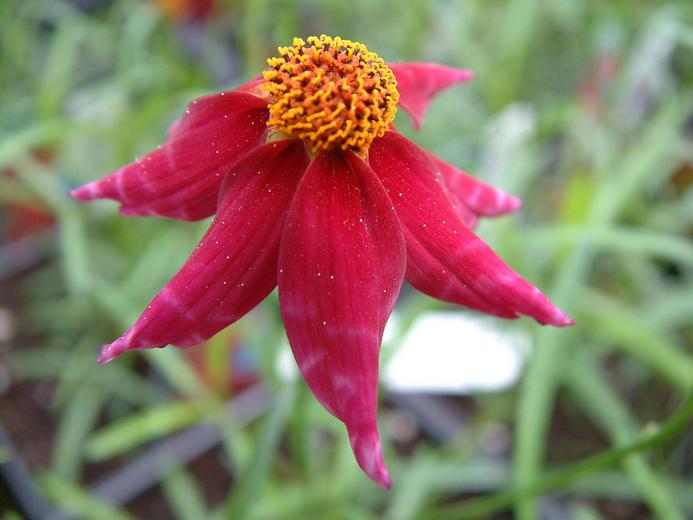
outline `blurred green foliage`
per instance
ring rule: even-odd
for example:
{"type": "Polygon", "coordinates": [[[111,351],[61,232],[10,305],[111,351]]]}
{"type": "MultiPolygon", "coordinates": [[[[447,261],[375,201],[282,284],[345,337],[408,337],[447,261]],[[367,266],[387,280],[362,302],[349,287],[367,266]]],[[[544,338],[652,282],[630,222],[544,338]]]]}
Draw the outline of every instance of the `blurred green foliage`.
{"type": "MultiPolygon", "coordinates": [[[[18,321],[16,339],[3,355],[14,385],[50,383],[49,461],[32,469],[42,494],[56,507],[87,519],[147,517],[140,506],[110,504],[93,490],[94,476],[137,459],[156,441],[198,424],[211,425],[221,436],[222,493],[195,467],[168,468],[159,479],[161,507],[173,518],[453,519],[490,517],[508,510],[520,520],[535,519],[548,503],[577,518],[623,518],[603,504],[629,504],[629,518],[685,519],[693,515],[690,459],[693,373],[693,5],[690,1],[452,0],[348,0],[227,0],[204,21],[172,20],[152,3],[134,0],[81,2],[33,0],[0,1],[0,168],[13,173],[0,178],[0,205],[7,223],[16,204],[31,201],[57,223],[14,239],[4,225],[0,277],[4,304],[12,308],[18,321]],[[232,328],[232,335],[256,351],[262,375],[275,395],[248,424],[235,424],[224,403],[227,339],[206,344],[201,370],[174,348],[129,355],[101,368],[95,365],[97,345],[118,336],[187,257],[206,225],[120,217],[111,202],[79,206],[65,195],[70,188],[99,177],[156,146],[188,100],[204,93],[231,87],[259,73],[267,56],[294,37],[324,33],[360,40],[388,60],[426,60],[475,69],[476,81],[443,93],[431,106],[422,133],[414,135],[405,116],[398,116],[398,127],[424,146],[482,178],[523,197],[526,206],[518,215],[480,225],[479,232],[515,269],[542,288],[578,321],[572,329],[541,328],[527,320],[506,325],[527,329],[535,341],[521,386],[501,394],[473,396],[474,412],[459,436],[442,446],[421,438],[406,454],[388,444],[386,454],[396,485],[388,494],[378,489],[359,472],[340,424],[319,407],[301,384],[282,381],[275,370],[277,351],[285,340],[273,297],[232,328]],[[504,456],[488,456],[484,432],[499,425],[512,431],[512,450],[504,456]]],[[[410,295],[398,310],[405,323],[437,304],[420,295],[410,295]]],[[[384,437],[396,410],[383,410],[384,437]]],[[[25,447],[37,431],[25,431],[17,443],[25,447]]]]}

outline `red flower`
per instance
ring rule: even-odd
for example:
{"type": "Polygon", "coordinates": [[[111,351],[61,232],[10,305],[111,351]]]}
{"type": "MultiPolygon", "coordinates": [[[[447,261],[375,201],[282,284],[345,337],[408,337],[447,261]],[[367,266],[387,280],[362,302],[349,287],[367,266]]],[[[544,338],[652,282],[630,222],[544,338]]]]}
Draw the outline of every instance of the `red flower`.
{"type": "Polygon", "coordinates": [[[155,151],[103,179],[71,192],[79,200],[109,198],[119,201],[125,215],[155,215],[196,221],[217,213],[207,233],[177,275],[158,294],[136,322],[121,338],[103,347],[98,362],[107,362],[125,351],[166,345],[191,346],[203,341],[243,316],[278,286],[281,312],[293,353],[309,387],[325,408],[345,423],[356,458],[363,470],[383,488],[391,485],[382,457],[376,418],[379,350],[383,331],[404,279],[426,294],[504,318],[527,314],[543,324],[566,326],[573,322],[538,290],[514,272],[467,227],[479,216],[494,216],[519,209],[520,201],[463,173],[415,145],[391,126],[398,102],[419,125],[429,100],[445,87],[471,79],[472,72],[424,63],[387,64],[361,44],[324,36],[294,40],[292,47],[280,48],[280,57],[267,60],[271,68],[260,78],[240,88],[194,100],[170,130],[166,142],[155,151]]]}

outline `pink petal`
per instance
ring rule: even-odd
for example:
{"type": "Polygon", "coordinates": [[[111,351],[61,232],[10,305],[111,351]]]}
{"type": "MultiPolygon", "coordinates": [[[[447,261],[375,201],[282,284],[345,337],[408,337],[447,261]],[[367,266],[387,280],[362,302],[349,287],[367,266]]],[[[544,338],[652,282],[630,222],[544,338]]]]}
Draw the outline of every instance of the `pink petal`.
{"type": "Polygon", "coordinates": [[[233,166],[227,178],[217,214],[209,229],[184,266],[154,299],[137,321],[121,338],[102,348],[99,359],[100,364],[109,361],[125,351],[163,346],[170,343],[180,346],[190,346],[205,340],[241,317],[268,295],[276,285],[276,270],[280,238],[288,207],[301,175],[305,171],[309,160],[300,141],[286,140],[265,144],[250,153],[233,166]]]}
{"type": "Polygon", "coordinates": [[[455,209],[457,214],[460,219],[465,225],[471,229],[475,228],[478,222],[478,215],[466,205],[451,193],[449,191],[448,194],[454,204],[455,209]]]}
{"type": "Polygon", "coordinates": [[[266,104],[268,102],[265,94],[259,90],[259,86],[263,84],[265,80],[263,79],[262,75],[257,76],[247,83],[236,88],[235,91],[240,92],[246,92],[260,97],[264,99],[266,104]]]}
{"type": "Polygon", "coordinates": [[[371,165],[390,194],[403,229],[408,250],[407,280],[417,289],[439,299],[464,305],[499,316],[512,318],[519,314],[531,316],[541,323],[562,326],[573,324],[572,320],[556,307],[538,290],[514,272],[481,240],[461,222],[442,184],[436,168],[424,151],[400,134],[388,131],[385,136],[373,142],[369,154],[371,165]]]}
{"type": "Polygon", "coordinates": [[[447,188],[452,197],[467,206],[478,215],[492,217],[516,211],[522,207],[521,199],[508,194],[501,190],[485,183],[449,164],[432,154],[427,153],[439,170],[447,188]]]}
{"type": "Polygon", "coordinates": [[[470,70],[454,68],[432,63],[418,62],[410,62],[408,63],[393,63],[387,64],[396,76],[397,84],[397,89],[400,95],[399,104],[410,114],[413,126],[418,130],[421,126],[428,105],[434,96],[443,90],[457,83],[461,83],[473,79],[474,73],[470,70]]]}
{"type": "Polygon", "coordinates": [[[265,123],[267,119],[266,101],[252,94],[236,92],[226,92],[199,98],[188,105],[185,115],[171,126],[166,142],[154,151],[104,178],[72,191],[71,196],[82,201],[105,198],[121,202],[121,213],[128,215],[154,215],[191,220],[197,220],[208,217],[216,211],[219,187],[230,166],[240,157],[264,141],[267,131],[265,123]]]}
{"type": "Polygon", "coordinates": [[[366,474],[383,487],[388,488],[391,482],[383,462],[377,424],[378,357],[384,327],[401,287],[405,268],[405,246],[397,218],[384,188],[368,165],[351,152],[319,153],[308,169],[296,192],[282,240],[279,263],[279,300],[287,334],[299,367],[315,396],[334,415],[345,422],[357,461],[366,474]]]}

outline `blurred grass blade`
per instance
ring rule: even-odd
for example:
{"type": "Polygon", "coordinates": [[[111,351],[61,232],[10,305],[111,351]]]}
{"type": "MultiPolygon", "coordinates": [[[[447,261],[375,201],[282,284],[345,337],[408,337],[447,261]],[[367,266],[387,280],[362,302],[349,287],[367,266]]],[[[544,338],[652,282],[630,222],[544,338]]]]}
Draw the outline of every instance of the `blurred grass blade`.
{"type": "Polygon", "coordinates": [[[36,97],[36,102],[40,115],[44,117],[52,117],[60,114],[64,99],[69,92],[73,82],[77,76],[75,69],[80,57],[79,48],[82,41],[82,27],[75,22],[67,24],[61,24],[57,30],[46,58],[42,81],[40,82],[41,88],[36,97]]]}
{"type": "Polygon", "coordinates": [[[82,520],[136,520],[132,516],[97,498],[86,490],[76,485],[70,483],[51,473],[46,473],[39,478],[39,486],[43,492],[56,506],[82,520]]]}
{"type": "Polygon", "coordinates": [[[571,513],[571,520],[605,520],[603,516],[590,506],[586,504],[577,504],[572,508],[571,513]]]}
{"type": "Polygon", "coordinates": [[[90,288],[90,273],[84,225],[81,215],[71,208],[60,213],[60,240],[62,252],[62,263],[68,287],[71,293],[76,296],[86,295],[90,288]]]}
{"type": "Polygon", "coordinates": [[[408,465],[406,472],[393,490],[393,495],[385,514],[383,518],[394,520],[408,520],[416,517],[435,485],[434,481],[438,471],[436,461],[428,457],[419,457],[408,465]]]}
{"type": "MultiPolygon", "coordinates": [[[[613,164],[599,165],[604,182],[602,182],[589,210],[587,221],[590,226],[599,228],[609,226],[618,218],[630,199],[647,185],[652,172],[664,172],[675,163],[671,151],[680,141],[680,130],[689,108],[681,98],[672,97],[660,108],[643,127],[626,153],[616,157],[613,164]]],[[[521,389],[516,419],[514,484],[519,488],[527,488],[535,484],[541,473],[542,459],[550,416],[560,378],[558,372],[561,365],[562,345],[567,344],[566,331],[544,328],[538,333],[535,348],[529,360],[521,389]]],[[[550,296],[569,313],[573,310],[567,304],[576,300],[577,293],[583,285],[595,256],[594,248],[580,240],[567,252],[568,260],[562,265],[550,296]]],[[[535,497],[525,498],[518,495],[515,514],[519,520],[532,520],[536,517],[537,506],[535,497]]]]}
{"type": "Polygon", "coordinates": [[[620,227],[599,228],[574,225],[560,225],[544,228],[538,227],[526,233],[525,239],[532,245],[543,247],[547,245],[555,246],[561,244],[583,243],[594,247],[599,250],[617,253],[624,255],[635,254],[658,258],[687,265],[693,265],[693,244],[686,239],[664,234],[660,231],[620,227]]]}
{"type": "Polygon", "coordinates": [[[643,309],[643,313],[646,320],[655,330],[663,330],[683,326],[691,322],[691,316],[693,316],[693,284],[689,284],[673,288],[652,301],[646,303],[646,305],[643,309]]]}
{"type": "Polygon", "coordinates": [[[84,452],[84,443],[89,433],[95,425],[106,397],[101,389],[87,383],[82,386],[68,402],[67,406],[61,415],[55,442],[54,461],[54,470],[56,474],[70,481],[75,481],[79,478],[84,452]]]}
{"type": "Polygon", "coordinates": [[[265,418],[260,430],[253,454],[248,464],[240,474],[225,506],[226,518],[248,518],[254,501],[261,496],[260,490],[263,484],[270,466],[276,455],[282,438],[289,415],[292,411],[295,398],[295,389],[292,385],[282,389],[276,393],[275,402],[273,407],[265,418]]]}
{"type": "Polygon", "coordinates": [[[641,453],[668,442],[685,432],[693,418],[693,394],[675,414],[653,433],[651,427],[635,442],[630,445],[601,452],[559,470],[548,473],[528,488],[518,488],[472,499],[457,505],[439,509],[427,518],[439,520],[453,520],[476,519],[495,512],[505,510],[520,498],[531,497],[547,491],[563,488],[575,481],[598,470],[621,462],[626,458],[634,454],[641,453]]]}
{"type": "Polygon", "coordinates": [[[162,482],[162,490],[177,520],[199,520],[208,519],[210,515],[205,504],[205,502],[195,479],[190,473],[181,468],[170,473],[162,482]]]}
{"type": "Polygon", "coordinates": [[[210,414],[217,407],[205,402],[197,402],[186,401],[169,403],[134,414],[121,420],[110,424],[93,435],[88,442],[86,448],[87,455],[91,460],[100,461],[129,451],[142,444],[172,433],[194,424],[210,414]]]}
{"type": "MultiPolygon", "coordinates": [[[[546,436],[556,390],[558,384],[561,355],[561,345],[571,341],[566,336],[572,333],[565,330],[546,327],[538,332],[533,352],[529,358],[520,390],[520,395],[516,415],[516,425],[514,447],[514,482],[516,487],[523,488],[531,486],[539,477],[546,436]]],[[[570,301],[585,277],[591,262],[591,252],[586,248],[577,248],[562,268],[551,297],[568,312],[573,312],[562,303],[570,301]]],[[[535,517],[536,505],[534,497],[528,498],[518,495],[515,511],[518,520],[527,520],[535,517]]]]}
{"type": "MultiPolygon", "coordinates": [[[[639,430],[637,423],[628,411],[627,407],[610,387],[597,364],[589,358],[590,353],[582,351],[576,358],[568,375],[570,385],[582,406],[587,412],[608,434],[614,444],[623,445],[633,441],[639,430]]],[[[671,495],[663,477],[650,468],[644,457],[638,453],[623,460],[624,467],[630,478],[638,487],[645,500],[657,518],[664,520],[685,520],[683,514],[677,507],[674,499],[671,495]]]]}
{"type": "Polygon", "coordinates": [[[632,355],[649,365],[654,371],[658,372],[685,394],[693,388],[693,358],[680,349],[666,341],[660,334],[648,327],[645,321],[623,304],[597,291],[584,289],[581,301],[581,312],[592,325],[593,334],[632,355]]]}
{"type": "Polygon", "coordinates": [[[191,398],[201,398],[208,397],[209,393],[203,383],[199,378],[191,366],[184,358],[181,352],[174,347],[170,346],[162,349],[146,350],[141,353],[155,369],[161,373],[173,387],[184,395],[191,398]]]}
{"type": "Polygon", "coordinates": [[[74,204],[65,195],[65,189],[60,183],[60,179],[55,175],[51,175],[49,170],[34,160],[28,160],[17,161],[14,171],[19,179],[42,200],[52,208],[56,215],[59,225],[59,236],[61,251],[61,259],[67,285],[71,295],[80,296],[88,292],[90,284],[90,275],[85,232],[82,217],[74,204]]]}

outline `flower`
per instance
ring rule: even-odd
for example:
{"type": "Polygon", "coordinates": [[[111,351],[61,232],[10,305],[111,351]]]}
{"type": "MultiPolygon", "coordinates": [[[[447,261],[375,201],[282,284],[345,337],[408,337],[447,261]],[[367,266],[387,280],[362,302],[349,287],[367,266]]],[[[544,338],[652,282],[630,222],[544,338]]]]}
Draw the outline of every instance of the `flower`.
{"type": "Polygon", "coordinates": [[[417,128],[432,97],[446,87],[472,79],[472,72],[428,63],[388,64],[360,43],[325,36],[294,39],[292,46],[281,48],[263,76],[235,90],[197,99],[188,106],[183,117],[174,123],[163,146],[104,178],[71,192],[79,200],[107,198],[119,201],[124,215],[155,215],[195,221],[217,214],[190,258],[122,337],[102,348],[98,362],[104,363],[129,350],[174,345],[185,347],[199,343],[242,317],[278,286],[280,309],[292,351],[309,388],[326,409],[345,423],[355,457],[366,474],[386,489],[392,484],[383,460],[377,422],[378,359],[383,330],[404,280],[429,296],[509,319],[525,314],[544,324],[567,326],[573,321],[515,272],[469,229],[478,216],[495,216],[518,209],[521,201],[477,180],[422,149],[396,131],[392,124],[397,104],[409,112],[417,128]]]}

